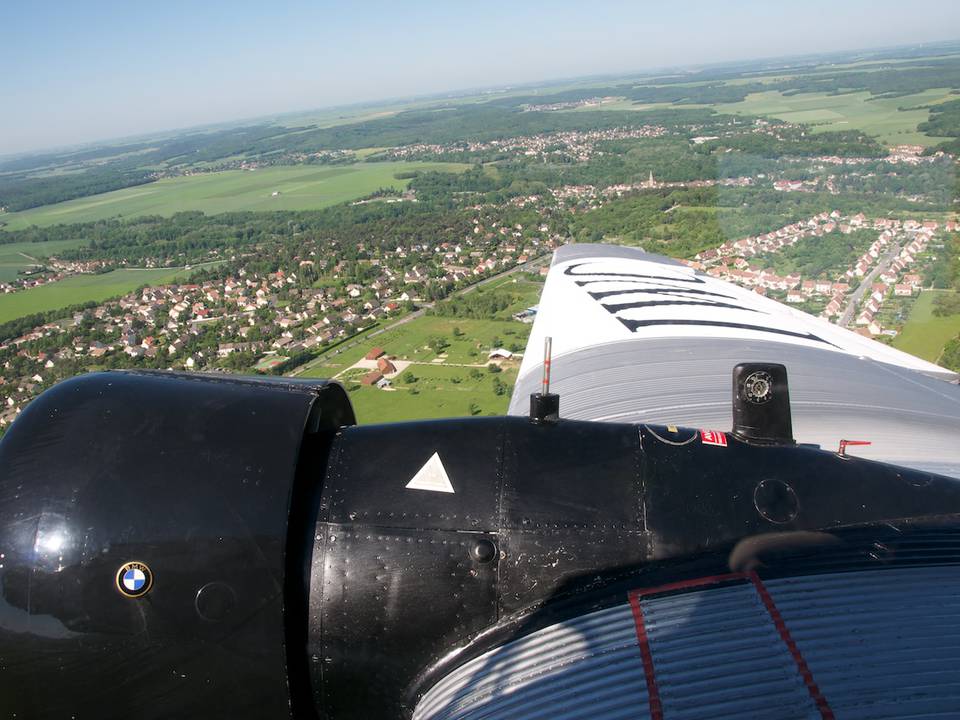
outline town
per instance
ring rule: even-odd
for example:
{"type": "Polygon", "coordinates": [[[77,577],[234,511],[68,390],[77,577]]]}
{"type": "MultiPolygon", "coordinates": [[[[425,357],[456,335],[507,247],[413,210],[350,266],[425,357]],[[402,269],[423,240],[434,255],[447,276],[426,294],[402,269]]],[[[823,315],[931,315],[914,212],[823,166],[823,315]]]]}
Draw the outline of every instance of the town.
{"type": "Polygon", "coordinates": [[[922,287],[922,275],[917,268],[930,244],[938,238],[938,231],[956,232],[957,221],[949,221],[941,225],[938,221],[904,220],[881,218],[871,220],[861,213],[846,218],[836,210],[819,214],[805,221],[794,223],[769,233],[725,243],[717,248],[700,253],[688,264],[713,276],[750,288],[763,295],[769,294],[792,304],[813,303],[822,305],[821,316],[846,327],[854,317],[858,332],[871,337],[890,333],[877,320],[878,313],[886,300],[892,297],[913,297],[922,287]],[[805,278],[797,273],[781,275],[771,268],[759,268],[754,258],[766,261],[785,248],[792,247],[806,238],[821,238],[832,233],[849,235],[859,230],[875,230],[876,238],[862,254],[847,268],[833,268],[833,278],[826,272],[815,278],[805,278]]]}
{"type": "MultiPolygon", "coordinates": [[[[708,177],[693,166],[691,179],[666,179],[650,168],[631,181],[570,183],[561,175],[535,192],[511,192],[492,199],[475,190],[454,190],[443,197],[459,220],[437,226],[426,239],[418,232],[394,243],[388,237],[352,238],[351,261],[341,258],[342,246],[318,233],[299,236],[269,271],[262,270],[265,258],[278,258],[271,243],[237,252],[213,245],[181,268],[190,280],[155,284],[34,325],[0,343],[0,433],[33,398],[59,380],[93,369],[142,368],[289,374],[370,329],[388,327],[418,311],[489,278],[528,267],[533,260],[547,260],[556,246],[584,239],[623,242],[621,237],[590,229],[583,221],[606,209],[647,196],[665,200],[651,211],[665,219],[667,248],[672,239],[667,219],[683,211],[684,200],[716,202],[726,193],[748,208],[749,193],[766,193],[776,199],[819,194],[833,198],[869,182],[876,195],[929,205],[956,168],[953,157],[942,152],[925,153],[919,145],[896,145],[873,157],[823,154],[742,159],[708,177]]],[[[756,234],[732,234],[679,258],[693,268],[752,290],[886,342],[896,335],[949,233],[957,232],[957,221],[899,212],[894,216],[835,209],[820,211],[756,234]]],[[[802,139],[800,126],[757,119],[747,122],[725,120],[708,126],[694,123],[540,133],[493,140],[406,144],[378,149],[378,158],[394,160],[476,160],[504,155],[530,165],[559,161],[578,168],[611,154],[610,143],[674,142],[699,154],[723,138],[802,139]]],[[[109,257],[86,254],[37,258],[15,278],[0,283],[0,294],[23,293],[73,277],[136,268],[167,268],[177,258],[113,253],[109,257]]],[[[276,163],[342,163],[354,160],[350,151],[334,150],[309,153],[282,153],[273,158],[229,160],[238,169],[250,171],[276,163]]],[[[381,189],[348,203],[356,209],[423,205],[416,183],[403,190],[381,189]]],[[[382,356],[370,359],[360,384],[387,389],[403,364],[382,356]]],[[[208,173],[223,167],[212,165],[164,172],[208,173]]],[[[472,177],[484,178],[488,170],[477,164],[472,177]]],[[[484,353],[513,351],[491,346],[484,353]]],[[[648,246],[642,234],[632,242],[648,246]]]]}
{"type": "MultiPolygon", "coordinates": [[[[553,250],[563,240],[544,224],[524,231],[523,225],[505,226],[484,216],[480,206],[471,232],[460,241],[398,247],[386,252],[371,251],[359,264],[364,281],[350,274],[347,262],[337,261],[335,248],[318,248],[295,258],[293,265],[262,276],[242,268],[222,279],[145,288],[57,321],[44,324],[0,345],[0,356],[13,354],[0,370],[0,428],[8,426],[30,400],[45,388],[92,365],[108,368],[148,367],[193,370],[252,370],[279,373],[310,357],[311,353],[349,337],[367,327],[399,317],[430,300],[425,291],[430,283],[445,283],[460,289],[521,266],[553,250]],[[314,287],[312,278],[319,274],[330,279],[329,287],[314,287]]],[[[91,271],[86,264],[78,264],[76,270],[91,271]]]]}

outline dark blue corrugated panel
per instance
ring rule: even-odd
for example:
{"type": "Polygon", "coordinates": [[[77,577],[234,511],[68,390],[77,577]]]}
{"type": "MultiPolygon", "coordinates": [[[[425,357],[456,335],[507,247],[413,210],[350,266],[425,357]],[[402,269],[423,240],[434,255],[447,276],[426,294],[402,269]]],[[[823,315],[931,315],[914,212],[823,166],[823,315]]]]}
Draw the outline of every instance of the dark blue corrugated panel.
{"type": "Polygon", "coordinates": [[[489,652],[458,669],[431,689],[416,707],[414,720],[437,720],[499,718],[515,720],[593,718],[600,720],[624,720],[647,716],[648,703],[645,677],[637,643],[636,629],[630,606],[624,605],[594,613],[549,627],[489,652]]]}
{"type": "Polygon", "coordinates": [[[767,611],[752,584],[745,583],[728,587],[709,589],[641,601],[664,718],[745,718],[779,720],[783,718],[820,718],[819,713],[798,671],[796,663],[781,639],[767,611]]]}
{"type": "Polygon", "coordinates": [[[766,584],[798,647],[837,718],[960,718],[960,568],[946,566],[891,569],[771,580],[766,584]]]}
{"type": "Polygon", "coordinates": [[[414,713],[415,720],[650,718],[646,670],[651,670],[666,720],[697,718],[818,718],[822,716],[797,665],[804,661],[835,718],[960,718],[960,570],[952,566],[883,569],[776,579],[763,583],[801,657],[792,654],[757,588],[746,578],[725,585],[701,586],[639,601],[653,668],[644,668],[634,615],[628,603],[554,625],[486,653],[450,674],[425,695],[414,713]]]}

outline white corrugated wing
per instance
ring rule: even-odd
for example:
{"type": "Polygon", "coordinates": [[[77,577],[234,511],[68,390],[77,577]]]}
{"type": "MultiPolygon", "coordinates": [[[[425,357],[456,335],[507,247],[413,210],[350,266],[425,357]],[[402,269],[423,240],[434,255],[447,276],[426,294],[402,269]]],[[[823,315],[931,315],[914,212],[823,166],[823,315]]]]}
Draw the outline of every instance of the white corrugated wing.
{"type": "Polygon", "coordinates": [[[715,338],[786,342],[856,355],[942,377],[955,376],[947,370],[760,295],[663,258],[637,251],[635,257],[607,257],[604,246],[584,246],[595,249],[595,255],[564,260],[566,247],[558,251],[545,286],[530,341],[533,352],[526,353],[520,373],[521,378],[543,362],[535,349],[542,347],[544,336],[552,336],[555,357],[604,344],[626,340],[637,341],[655,338],[715,338]]]}
{"type": "Polygon", "coordinates": [[[510,406],[510,414],[527,414],[529,393],[539,391],[544,336],[553,338],[552,390],[561,395],[560,416],[571,419],[674,424],[725,429],[732,427],[731,372],[739,362],[779,362],[788,368],[795,439],[835,450],[841,438],[867,440],[874,444],[854,451],[857,455],[960,476],[960,393],[954,373],[743,289],[697,272],[674,261],[634,249],[596,245],[572,245],[556,252],[510,406]]]}

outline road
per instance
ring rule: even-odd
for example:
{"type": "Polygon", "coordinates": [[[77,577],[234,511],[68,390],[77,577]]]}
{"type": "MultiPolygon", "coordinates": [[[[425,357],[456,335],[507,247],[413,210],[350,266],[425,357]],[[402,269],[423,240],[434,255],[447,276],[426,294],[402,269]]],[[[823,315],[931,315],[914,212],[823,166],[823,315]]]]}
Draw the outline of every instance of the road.
{"type": "MultiPolygon", "coordinates": [[[[435,303],[426,303],[416,310],[389,324],[370,332],[362,331],[348,339],[334,349],[301,366],[286,374],[288,376],[296,376],[341,354],[372,338],[401,326],[421,316],[428,310],[433,307],[435,303]]],[[[521,265],[517,265],[452,293],[449,298],[465,295],[473,291],[478,287],[491,283],[518,272],[529,272],[541,266],[552,257],[552,253],[545,253],[521,265]]]]}
{"type": "Polygon", "coordinates": [[[900,245],[894,245],[888,253],[881,257],[874,269],[866,276],[851,296],[846,307],[837,324],[842,327],[848,327],[860,302],[864,296],[871,287],[876,277],[886,269],[893,260],[900,253],[900,245]]]}

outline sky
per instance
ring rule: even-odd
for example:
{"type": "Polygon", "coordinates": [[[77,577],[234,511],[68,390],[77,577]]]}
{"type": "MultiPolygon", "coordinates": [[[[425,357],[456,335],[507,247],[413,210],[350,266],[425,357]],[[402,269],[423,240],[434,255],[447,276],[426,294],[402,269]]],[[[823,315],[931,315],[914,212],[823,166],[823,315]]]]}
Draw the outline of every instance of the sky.
{"type": "Polygon", "coordinates": [[[662,67],[960,39],[960,4],[954,0],[771,0],[643,2],[564,0],[462,2],[458,0],[383,2],[376,0],[341,2],[216,0],[30,1],[0,3],[0,155],[286,112],[460,90],[602,74],[627,73],[662,67]]]}

